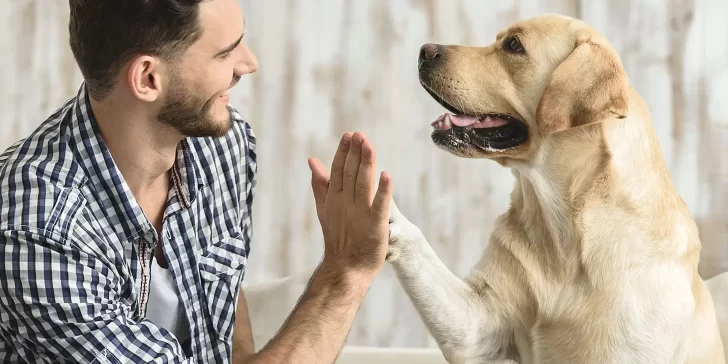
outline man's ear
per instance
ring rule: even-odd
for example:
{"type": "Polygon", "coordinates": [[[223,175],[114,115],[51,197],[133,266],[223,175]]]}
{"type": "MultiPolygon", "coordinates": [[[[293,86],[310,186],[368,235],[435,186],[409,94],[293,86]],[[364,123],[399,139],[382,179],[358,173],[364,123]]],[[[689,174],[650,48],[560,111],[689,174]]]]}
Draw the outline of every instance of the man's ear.
{"type": "Polygon", "coordinates": [[[575,30],[575,46],[572,52],[553,72],[550,82],[543,92],[537,110],[536,117],[542,132],[549,133],[604,120],[611,117],[624,118],[628,115],[628,96],[629,82],[619,57],[607,41],[585,25],[575,30]]]}
{"type": "Polygon", "coordinates": [[[131,60],[129,63],[126,80],[133,96],[140,100],[148,102],[153,102],[158,99],[161,91],[162,83],[160,77],[160,60],[156,57],[148,55],[139,55],[131,60]]]}

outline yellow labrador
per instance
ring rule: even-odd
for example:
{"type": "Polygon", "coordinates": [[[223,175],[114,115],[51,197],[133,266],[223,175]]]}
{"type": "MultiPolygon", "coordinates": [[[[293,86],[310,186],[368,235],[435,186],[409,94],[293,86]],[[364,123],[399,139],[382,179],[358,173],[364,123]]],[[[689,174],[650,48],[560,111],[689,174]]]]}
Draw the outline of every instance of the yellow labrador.
{"type": "Polygon", "coordinates": [[[420,49],[419,74],[423,87],[450,112],[433,123],[432,141],[438,146],[460,157],[491,159],[512,170],[515,181],[509,210],[500,216],[481,260],[464,280],[455,276],[438,258],[419,230],[393,206],[389,258],[402,284],[447,359],[453,363],[653,364],[662,363],[717,364],[725,361],[711,296],[698,272],[700,242],[693,218],[671,182],[645,102],[630,85],[621,60],[608,41],[582,21],[555,15],[543,15],[514,24],[497,35],[495,43],[485,47],[427,44],[420,49]]]}

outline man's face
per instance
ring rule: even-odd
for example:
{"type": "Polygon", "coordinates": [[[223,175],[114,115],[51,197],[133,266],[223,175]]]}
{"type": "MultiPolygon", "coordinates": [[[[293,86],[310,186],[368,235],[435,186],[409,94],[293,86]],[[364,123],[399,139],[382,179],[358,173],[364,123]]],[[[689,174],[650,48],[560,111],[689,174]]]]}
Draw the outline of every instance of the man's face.
{"type": "Polygon", "coordinates": [[[160,121],[175,128],[185,136],[196,137],[217,137],[226,134],[231,126],[230,116],[227,107],[229,99],[228,90],[237,83],[242,75],[255,72],[258,66],[258,61],[242,39],[244,27],[244,16],[236,0],[213,0],[200,3],[199,18],[202,34],[201,38],[188,49],[170,68],[168,91],[158,117],[160,121]]]}

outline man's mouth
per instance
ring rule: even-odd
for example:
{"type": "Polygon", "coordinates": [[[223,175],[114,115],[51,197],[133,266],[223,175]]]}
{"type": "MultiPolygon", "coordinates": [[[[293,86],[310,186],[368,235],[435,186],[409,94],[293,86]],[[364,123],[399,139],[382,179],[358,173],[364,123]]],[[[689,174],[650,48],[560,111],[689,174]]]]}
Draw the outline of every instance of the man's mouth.
{"type": "Polygon", "coordinates": [[[241,77],[242,76],[234,76],[227,90],[219,96],[220,99],[225,101],[229,100],[229,93],[232,88],[240,81],[241,77]]]}
{"type": "Polygon", "coordinates": [[[227,91],[219,95],[218,101],[225,103],[229,102],[229,91],[227,91]]]}
{"type": "Polygon", "coordinates": [[[424,87],[436,101],[452,113],[442,114],[438,119],[431,123],[433,130],[431,137],[436,145],[454,151],[460,151],[473,147],[486,152],[502,151],[514,148],[522,144],[527,140],[528,132],[525,122],[511,115],[491,112],[474,114],[464,113],[450,104],[423,84],[424,87]]]}
{"type": "Polygon", "coordinates": [[[228,90],[234,87],[240,80],[242,76],[234,76],[228,89],[228,90]]]}

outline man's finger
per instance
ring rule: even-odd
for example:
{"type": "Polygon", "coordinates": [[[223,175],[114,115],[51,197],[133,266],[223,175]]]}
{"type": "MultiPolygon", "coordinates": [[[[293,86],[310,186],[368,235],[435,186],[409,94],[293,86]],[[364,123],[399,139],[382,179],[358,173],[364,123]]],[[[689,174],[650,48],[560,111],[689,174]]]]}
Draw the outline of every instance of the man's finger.
{"type": "Polygon", "coordinates": [[[380,176],[379,184],[373,200],[371,216],[374,221],[380,222],[389,220],[389,210],[392,193],[392,180],[390,175],[386,172],[382,172],[380,176]]]}
{"type": "Polygon", "coordinates": [[[343,172],[343,193],[349,198],[353,199],[354,197],[355,186],[360,164],[362,143],[364,142],[365,137],[361,132],[356,132],[352,137],[352,141],[345,162],[343,172]]]}
{"type": "Polygon", "coordinates": [[[321,212],[325,203],[328,190],[329,176],[322,162],[315,158],[309,158],[308,163],[312,173],[311,179],[311,183],[317,210],[320,218],[321,216],[321,212]]]}
{"type": "Polygon", "coordinates": [[[371,206],[375,191],[375,184],[376,158],[375,151],[371,143],[367,140],[365,140],[362,145],[361,159],[355,184],[355,204],[359,206],[364,206],[369,207],[371,206]]]}
{"type": "Polygon", "coordinates": [[[343,171],[346,158],[350,148],[352,137],[352,133],[347,132],[342,137],[333,159],[331,170],[331,177],[330,188],[334,191],[341,191],[343,188],[343,171]]]}

